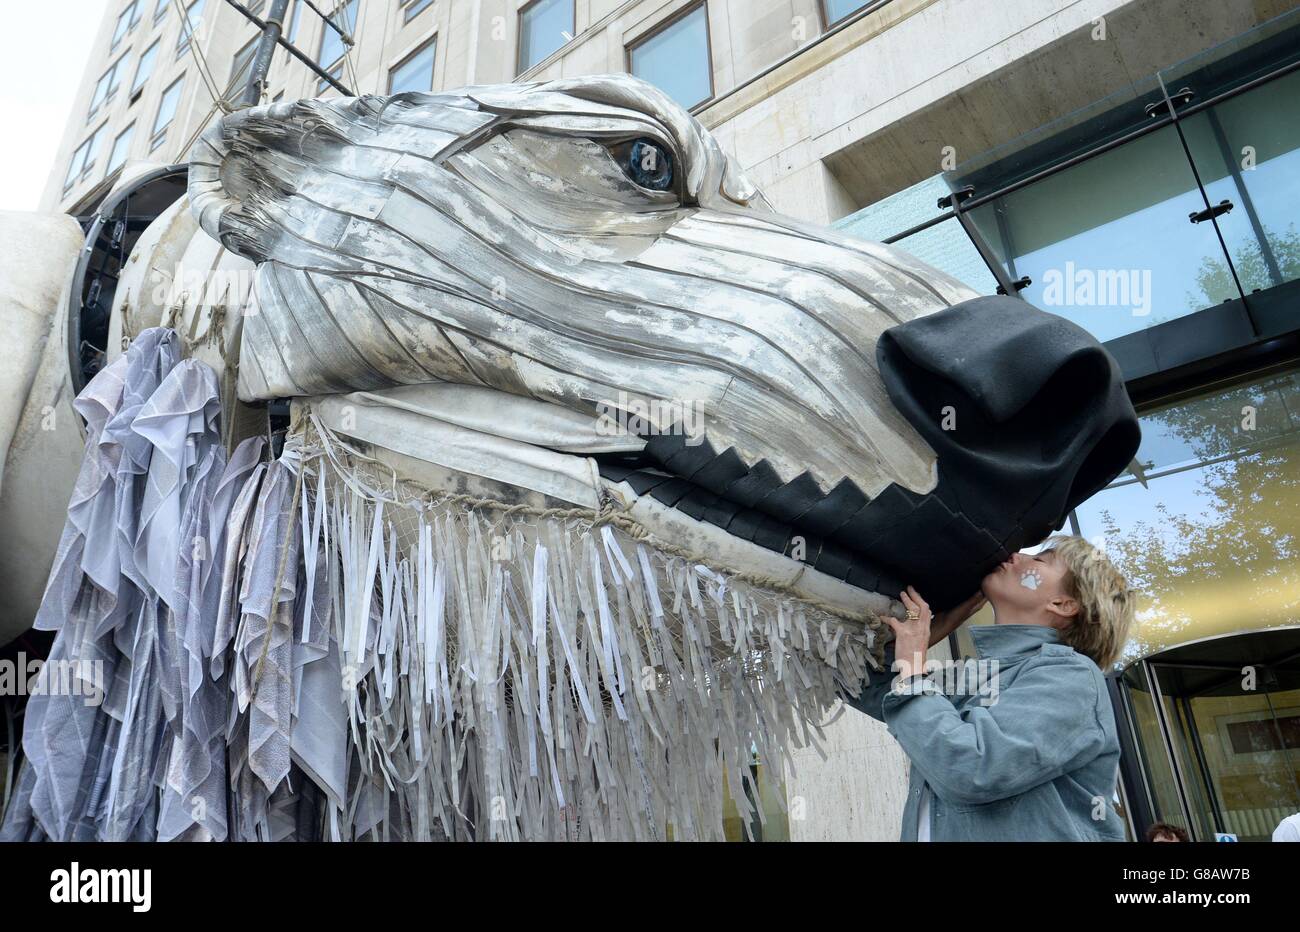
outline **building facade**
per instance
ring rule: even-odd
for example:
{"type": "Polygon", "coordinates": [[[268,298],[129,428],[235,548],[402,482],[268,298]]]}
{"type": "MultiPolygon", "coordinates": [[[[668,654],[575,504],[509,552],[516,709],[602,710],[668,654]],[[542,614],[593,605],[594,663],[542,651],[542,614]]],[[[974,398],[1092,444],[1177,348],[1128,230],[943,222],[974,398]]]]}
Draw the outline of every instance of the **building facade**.
{"type": "MultiPolygon", "coordinates": [[[[629,70],[659,85],[698,115],[781,212],[868,238],[890,240],[986,293],[1004,290],[1086,326],[1116,353],[1145,421],[1138,467],[1077,511],[1072,530],[1100,539],[1151,596],[1127,671],[1115,686],[1131,743],[1118,799],[1139,828],[1153,817],[1207,825],[1267,822],[1285,808],[1300,809],[1300,734],[1287,650],[1274,651],[1268,690],[1184,706],[1162,693],[1147,660],[1208,624],[1219,634],[1295,625],[1299,585],[1289,565],[1296,537],[1296,374],[1300,253],[1293,224],[1300,205],[1295,74],[1297,0],[358,0],[314,0],[340,28],[329,27],[304,0],[292,0],[284,35],[352,93],[391,93],[629,70]],[[1243,408],[1254,408],[1260,428],[1242,428],[1243,408]]],[[[259,29],[227,0],[112,0],[43,199],[43,208],[91,219],[112,191],[153,168],[184,162],[189,144],[220,109],[239,106],[259,29]]],[[[762,801],[766,838],[883,840],[895,837],[907,787],[905,759],[884,728],[850,710],[826,726],[822,748],[800,751],[785,774],[786,799],[762,801]]],[[[264,100],[340,94],[281,48],[275,52],[264,100]]],[[[239,4],[256,17],[271,8],[265,0],[239,4]]],[[[969,642],[957,636],[949,649],[968,653],[969,642]]]]}

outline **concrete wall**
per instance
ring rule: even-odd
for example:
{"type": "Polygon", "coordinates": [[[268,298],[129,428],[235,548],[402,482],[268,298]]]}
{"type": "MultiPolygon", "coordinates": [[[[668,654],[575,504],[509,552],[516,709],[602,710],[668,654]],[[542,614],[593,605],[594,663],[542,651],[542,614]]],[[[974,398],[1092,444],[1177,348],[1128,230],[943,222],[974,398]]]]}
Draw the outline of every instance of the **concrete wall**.
{"type": "Polygon", "coordinates": [[[827,728],[826,761],[813,749],[802,749],[794,754],[794,764],[786,772],[787,800],[791,841],[897,841],[907,792],[908,760],[884,726],[856,710],[846,708],[840,718],[827,728]]]}

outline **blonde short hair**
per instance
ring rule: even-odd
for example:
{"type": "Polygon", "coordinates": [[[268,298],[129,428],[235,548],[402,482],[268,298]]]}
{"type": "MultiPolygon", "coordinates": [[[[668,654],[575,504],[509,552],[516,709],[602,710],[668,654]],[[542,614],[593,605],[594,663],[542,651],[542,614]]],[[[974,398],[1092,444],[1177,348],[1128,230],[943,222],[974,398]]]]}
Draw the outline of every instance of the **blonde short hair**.
{"type": "Polygon", "coordinates": [[[1124,577],[1103,552],[1082,538],[1074,536],[1061,536],[1050,539],[1044,549],[1055,553],[1067,569],[1064,581],[1065,592],[1079,604],[1078,612],[1070,626],[1061,631],[1061,640],[1094,661],[1104,670],[1116,662],[1127,639],[1134,616],[1135,598],[1124,577]]]}

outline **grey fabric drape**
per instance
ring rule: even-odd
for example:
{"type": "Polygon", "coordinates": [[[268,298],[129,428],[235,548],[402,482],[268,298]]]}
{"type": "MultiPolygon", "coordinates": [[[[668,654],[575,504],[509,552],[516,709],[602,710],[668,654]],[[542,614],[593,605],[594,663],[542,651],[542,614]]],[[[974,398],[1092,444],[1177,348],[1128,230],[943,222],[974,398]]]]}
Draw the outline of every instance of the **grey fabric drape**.
{"type": "Polygon", "coordinates": [[[222,817],[225,803],[207,807],[209,818],[180,817],[197,808],[179,803],[203,786],[220,795],[224,780],[224,743],[213,745],[224,723],[224,699],[201,665],[211,651],[211,625],[221,574],[208,555],[211,528],[224,529],[229,487],[240,479],[257,447],[241,447],[229,471],[221,442],[217,378],[204,364],[182,359],[175,333],[157,328],[142,332],[125,355],[97,375],[74,404],[87,423],[86,452],[36,627],[58,633],[26,711],[23,746],[27,764],[0,838],[49,837],[60,840],[137,840],[176,836],[195,820],[214,838],[225,833],[209,820],[222,817]],[[160,820],[158,784],[167,787],[161,798],[167,817],[160,820]]]}
{"type": "Polygon", "coordinates": [[[790,746],[813,743],[841,690],[855,690],[875,644],[872,631],[786,594],[726,575],[585,509],[534,509],[430,493],[367,459],[312,413],[300,414],[279,459],[267,462],[264,440],[252,438],[224,456],[217,377],[203,363],[181,358],[175,333],[153,328],[91,382],[75,403],[87,425],[86,452],[37,624],[57,635],[25,714],[23,769],[0,832],[2,840],[631,839],[724,837],[724,801],[779,792],[753,783],[753,755],[768,763],[758,780],[779,780],[790,746]]]}

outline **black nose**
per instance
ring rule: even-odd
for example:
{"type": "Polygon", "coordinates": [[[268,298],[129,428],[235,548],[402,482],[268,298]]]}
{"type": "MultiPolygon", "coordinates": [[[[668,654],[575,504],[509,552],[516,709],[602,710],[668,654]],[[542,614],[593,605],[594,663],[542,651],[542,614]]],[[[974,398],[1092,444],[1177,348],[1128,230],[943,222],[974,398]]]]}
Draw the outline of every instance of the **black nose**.
{"type": "Polygon", "coordinates": [[[927,496],[890,488],[910,504],[908,517],[862,549],[914,584],[939,609],[972,595],[982,578],[1012,552],[1036,543],[1063,525],[1070,510],[1105,486],[1131,462],[1141,440],[1138,422],[1116,362],[1094,337],[1075,324],[1009,296],[980,297],[884,331],[877,344],[878,366],[892,402],[937,454],[939,482],[927,496]]]}

